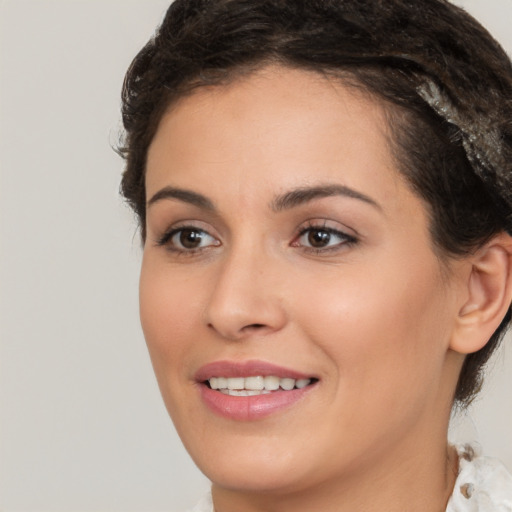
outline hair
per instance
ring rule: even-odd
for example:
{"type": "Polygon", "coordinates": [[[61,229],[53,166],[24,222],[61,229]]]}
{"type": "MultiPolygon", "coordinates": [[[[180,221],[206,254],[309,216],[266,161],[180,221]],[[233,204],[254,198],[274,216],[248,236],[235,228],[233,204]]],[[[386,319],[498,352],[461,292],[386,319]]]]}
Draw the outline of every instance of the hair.
{"type": "MultiPolygon", "coordinates": [[[[144,242],[146,206],[145,171],[147,151],[164,113],[172,103],[202,86],[227,84],[260,68],[272,64],[318,72],[370,93],[385,106],[391,131],[390,145],[399,169],[412,189],[425,203],[430,215],[430,228],[434,249],[442,258],[467,256],[499,233],[512,230],[511,172],[512,152],[512,66],[505,52],[483,27],[466,12],[444,0],[176,0],[169,8],[159,29],[134,59],[126,75],[122,93],[122,113],[125,132],[121,153],[127,162],[121,184],[122,193],[137,215],[144,242]]],[[[466,356],[454,396],[455,402],[462,406],[469,404],[481,387],[484,365],[499,344],[511,320],[511,307],[487,344],[479,351],[466,356]]]]}

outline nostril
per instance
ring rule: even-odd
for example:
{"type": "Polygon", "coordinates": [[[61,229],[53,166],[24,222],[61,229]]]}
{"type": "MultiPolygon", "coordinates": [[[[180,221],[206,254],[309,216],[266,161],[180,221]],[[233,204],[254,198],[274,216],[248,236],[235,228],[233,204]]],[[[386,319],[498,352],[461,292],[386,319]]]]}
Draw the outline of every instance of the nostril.
{"type": "Polygon", "coordinates": [[[240,331],[246,334],[255,333],[260,333],[264,331],[268,326],[266,324],[256,323],[252,323],[254,324],[249,324],[245,326],[240,331]]]}
{"type": "MultiPolygon", "coordinates": [[[[253,324],[249,324],[245,326],[242,327],[241,331],[245,331],[256,330],[264,329],[266,326],[265,324],[255,323],[253,324]]],[[[215,329],[216,329],[214,325],[212,323],[208,323],[208,328],[215,329]]]]}

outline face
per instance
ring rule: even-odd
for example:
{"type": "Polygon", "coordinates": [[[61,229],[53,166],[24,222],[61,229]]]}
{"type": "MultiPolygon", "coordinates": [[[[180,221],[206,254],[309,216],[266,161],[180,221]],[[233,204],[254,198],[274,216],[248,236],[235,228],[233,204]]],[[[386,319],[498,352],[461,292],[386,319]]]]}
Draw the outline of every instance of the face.
{"type": "Polygon", "coordinates": [[[163,118],[147,155],[147,232],[140,283],[141,321],[162,395],[181,438],[197,464],[218,487],[283,493],[356,474],[377,461],[425,443],[440,431],[440,417],[448,413],[455,380],[447,361],[456,292],[432,249],[425,207],[399,175],[389,149],[384,111],[377,101],[313,73],[269,67],[230,85],[199,89],[173,106],[163,118]]]}

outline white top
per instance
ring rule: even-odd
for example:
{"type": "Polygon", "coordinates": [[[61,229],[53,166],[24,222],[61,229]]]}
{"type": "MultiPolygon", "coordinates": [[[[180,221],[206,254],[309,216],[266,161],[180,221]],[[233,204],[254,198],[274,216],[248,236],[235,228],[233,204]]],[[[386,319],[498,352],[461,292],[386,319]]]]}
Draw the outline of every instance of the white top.
{"type": "MultiPolygon", "coordinates": [[[[512,477],[500,461],[479,455],[477,449],[470,445],[460,445],[456,446],[459,456],[459,472],[452,495],[448,503],[446,512],[512,512],[512,477]]],[[[191,512],[214,512],[211,495],[209,492],[196,506],[191,512]]]]}
{"type": "Polygon", "coordinates": [[[475,447],[469,445],[458,445],[457,449],[459,456],[459,473],[455,484],[453,493],[448,503],[446,512],[512,512],[512,477],[500,461],[492,458],[481,456],[475,447]]]}

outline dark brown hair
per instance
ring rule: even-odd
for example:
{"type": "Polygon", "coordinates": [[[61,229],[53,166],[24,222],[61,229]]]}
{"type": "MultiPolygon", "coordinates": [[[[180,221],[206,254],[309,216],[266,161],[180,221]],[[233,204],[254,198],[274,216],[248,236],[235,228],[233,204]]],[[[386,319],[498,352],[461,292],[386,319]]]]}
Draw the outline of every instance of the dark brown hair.
{"type": "MultiPolygon", "coordinates": [[[[121,153],[127,161],[121,187],[122,193],[138,216],[143,240],[145,236],[145,167],[147,151],[164,111],[173,102],[201,86],[225,84],[270,63],[314,71],[336,77],[379,98],[386,107],[393,138],[390,144],[400,170],[416,194],[425,201],[430,213],[433,245],[441,258],[463,256],[473,251],[499,232],[512,230],[512,69],[508,56],[489,34],[468,13],[444,0],[176,0],[170,7],[156,34],[136,56],[126,75],[122,96],[122,109],[125,137],[121,153]]],[[[484,348],[466,357],[454,398],[460,404],[468,404],[480,388],[483,367],[499,343],[511,319],[510,307],[501,324],[484,348]]]]}

